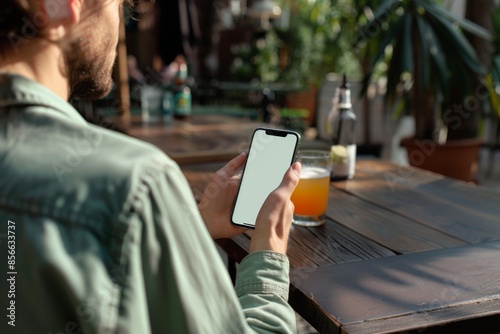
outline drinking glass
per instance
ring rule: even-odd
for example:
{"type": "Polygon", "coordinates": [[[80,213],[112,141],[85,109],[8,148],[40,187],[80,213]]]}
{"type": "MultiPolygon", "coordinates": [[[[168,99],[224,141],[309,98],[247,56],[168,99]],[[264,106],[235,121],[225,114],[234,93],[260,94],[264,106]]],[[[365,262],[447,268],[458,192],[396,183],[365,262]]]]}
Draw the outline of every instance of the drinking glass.
{"type": "Polygon", "coordinates": [[[144,123],[148,123],[157,122],[160,117],[162,105],[162,100],[163,92],[160,86],[149,85],[145,85],[141,87],[141,103],[142,119],[144,123]]]}
{"type": "Polygon", "coordinates": [[[324,224],[325,220],[324,216],[327,208],[330,181],[331,163],[330,152],[317,150],[303,150],[298,152],[297,159],[302,165],[302,169],[299,182],[294,192],[291,197],[295,207],[294,212],[294,224],[304,226],[319,226],[324,224]]]}

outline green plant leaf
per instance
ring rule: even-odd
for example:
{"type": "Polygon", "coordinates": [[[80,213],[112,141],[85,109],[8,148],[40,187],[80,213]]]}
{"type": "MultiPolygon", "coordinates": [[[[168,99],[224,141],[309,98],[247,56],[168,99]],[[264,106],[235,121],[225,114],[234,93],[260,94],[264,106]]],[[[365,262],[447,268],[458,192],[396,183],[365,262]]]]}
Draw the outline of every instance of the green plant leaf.
{"type": "Polygon", "coordinates": [[[419,51],[419,59],[420,71],[421,77],[419,81],[420,86],[420,90],[422,90],[429,85],[430,77],[430,68],[431,66],[430,61],[431,53],[433,49],[432,41],[429,39],[432,37],[432,33],[430,32],[428,27],[419,15],[417,15],[415,20],[418,38],[420,44],[419,51]]]}
{"type": "Polygon", "coordinates": [[[492,76],[493,75],[489,74],[485,77],[486,84],[484,85],[487,87],[489,94],[491,107],[497,116],[500,117],[500,102],[499,97],[495,90],[495,85],[493,81],[492,76]]]}
{"type": "Polygon", "coordinates": [[[473,48],[467,40],[458,30],[454,28],[452,22],[448,19],[440,15],[438,11],[436,11],[437,5],[427,2],[419,1],[425,9],[428,22],[433,26],[438,42],[444,45],[448,43],[448,48],[442,48],[445,50],[453,50],[454,54],[451,60],[463,62],[472,72],[479,74],[484,74],[484,69],[479,61],[473,48]]]}
{"type": "Polygon", "coordinates": [[[375,14],[374,19],[370,21],[366,24],[359,28],[355,37],[354,47],[358,47],[359,43],[363,42],[368,39],[376,38],[376,36],[380,36],[384,22],[390,21],[395,16],[395,12],[397,8],[401,6],[401,0],[388,0],[380,6],[375,14]]]}
{"type": "Polygon", "coordinates": [[[421,5],[426,8],[426,10],[433,12],[433,15],[442,17],[447,19],[451,23],[455,23],[459,25],[462,29],[471,33],[486,40],[491,41],[493,38],[492,34],[487,30],[471,21],[455,15],[447,11],[443,8],[433,3],[429,3],[426,1],[416,0],[424,4],[421,5]]]}
{"type": "Polygon", "coordinates": [[[494,47],[493,54],[499,55],[500,53],[500,6],[497,6],[496,10],[494,11],[492,21],[493,39],[492,43],[494,47]]]}
{"type": "Polygon", "coordinates": [[[393,31],[394,45],[387,73],[386,102],[393,103],[397,97],[398,87],[401,81],[401,74],[406,71],[411,70],[412,66],[411,44],[411,25],[412,19],[410,14],[407,11],[399,20],[398,24],[394,27],[393,31]]]}
{"type": "Polygon", "coordinates": [[[421,81],[423,85],[421,88],[425,87],[430,84],[440,88],[439,89],[440,93],[444,94],[448,93],[448,74],[444,50],[436,39],[431,27],[427,21],[421,16],[417,16],[417,24],[419,28],[419,35],[422,46],[421,48],[422,68],[421,74],[426,78],[421,81]],[[430,62],[426,61],[430,58],[430,62]]]}
{"type": "Polygon", "coordinates": [[[411,34],[412,32],[411,28],[413,23],[413,18],[409,13],[405,13],[401,18],[402,24],[402,28],[400,39],[402,44],[401,57],[401,64],[400,71],[403,72],[411,71],[413,67],[413,56],[411,50],[412,50],[411,43],[411,34]]]}
{"type": "Polygon", "coordinates": [[[491,69],[492,77],[494,85],[500,85],[500,55],[495,55],[494,57],[493,55],[492,67],[491,69]]]}
{"type": "MultiPolygon", "coordinates": [[[[391,26],[389,30],[384,32],[385,33],[380,32],[376,37],[369,40],[368,47],[376,49],[376,51],[371,50],[370,54],[374,54],[371,58],[371,64],[370,66],[373,70],[378,63],[384,59],[386,51],[386,47],[393,42],[400,30],[399,27],[401,27],[403,23],[402,20],[398,20],[393,26],[391,26]]],[[[373,71],[369,71],[371,72],[366,75],[365,81],[363,79],[362,92],[365,93],[371,80],[371,76],[373,75],[373,71]]]]}

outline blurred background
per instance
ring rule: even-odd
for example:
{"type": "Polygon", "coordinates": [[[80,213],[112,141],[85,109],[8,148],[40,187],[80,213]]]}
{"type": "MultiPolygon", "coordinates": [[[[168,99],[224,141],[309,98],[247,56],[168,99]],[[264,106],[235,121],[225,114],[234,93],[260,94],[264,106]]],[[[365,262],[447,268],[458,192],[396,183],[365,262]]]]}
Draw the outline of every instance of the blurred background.
{"type": "MultiPolygon", "coordinates": [[[[498,1],[490,0],[402,0],[215,0],[174,0],[139,5],[135,10],[126,9],[123,15],[123,29],[115,75],[115,89],[105,100],[90,103],[78,101],[79,108],[89,119],[118,115],[125,120],[141,113],[144,86],[154,86],[173,95],[172,105],[177,103],[176,94],[184,94],[179,98],[190,106],[178,118],[194,114],[217,113],[266,121],[299,131],[307,138],[327,142],[331,136],[329,123],[335,102],[335,91],[340,86],[342,75],[346,75],[352,91],[353,109],[357,117],[356,138],[359,154],[406,164],[412,163],[403,147],[403,138],[412,137],[441,145],[455,140],[474,139],[478,148],[474,156],[473,182],[496,188],[495,179],[500,163],[496,163],[500,130],[498,119],[499,112],[500,52],[499,43],[500,25],[498,1]]],[[[466,155],[459,148],[459,161],[466,155]]]]}

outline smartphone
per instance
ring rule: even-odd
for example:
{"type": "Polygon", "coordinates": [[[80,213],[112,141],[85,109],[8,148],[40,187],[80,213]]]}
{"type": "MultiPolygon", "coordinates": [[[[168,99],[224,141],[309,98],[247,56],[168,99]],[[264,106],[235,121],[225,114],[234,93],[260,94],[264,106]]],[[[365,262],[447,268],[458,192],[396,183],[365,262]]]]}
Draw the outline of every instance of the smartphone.
{"type": "Polygon", "coordinates": [[[264,202],[270,193],[278,187],[281,182],[284,175],[295,159],[297,149],[300,139],[300,135],[294,131],[266,128],[257,128],[253,133],[245,165],[243,171],[238,191],[235,199],[231,216],[232,223],[236,225],[248,228],[255,228],[255,224],[258,213],[264,202]]]}

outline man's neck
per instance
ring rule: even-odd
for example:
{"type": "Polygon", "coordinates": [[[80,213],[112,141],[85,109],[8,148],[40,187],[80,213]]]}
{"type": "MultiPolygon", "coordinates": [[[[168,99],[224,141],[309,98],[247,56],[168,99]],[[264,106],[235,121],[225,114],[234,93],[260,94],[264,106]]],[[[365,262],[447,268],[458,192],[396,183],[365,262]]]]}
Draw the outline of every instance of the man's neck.
{"type": "Polygon", "coordinates": [[[8,54],[6,58],[0,58],[0,71],[16,74],[20,75],[37,82],[43,85],[51,90],[63,99],[68,101],[69,95],[69,86],[68,79],[65,74],[66,71],[61,48],[55,44],[37,40],[30,40],[16,53],[8,54]]]}

